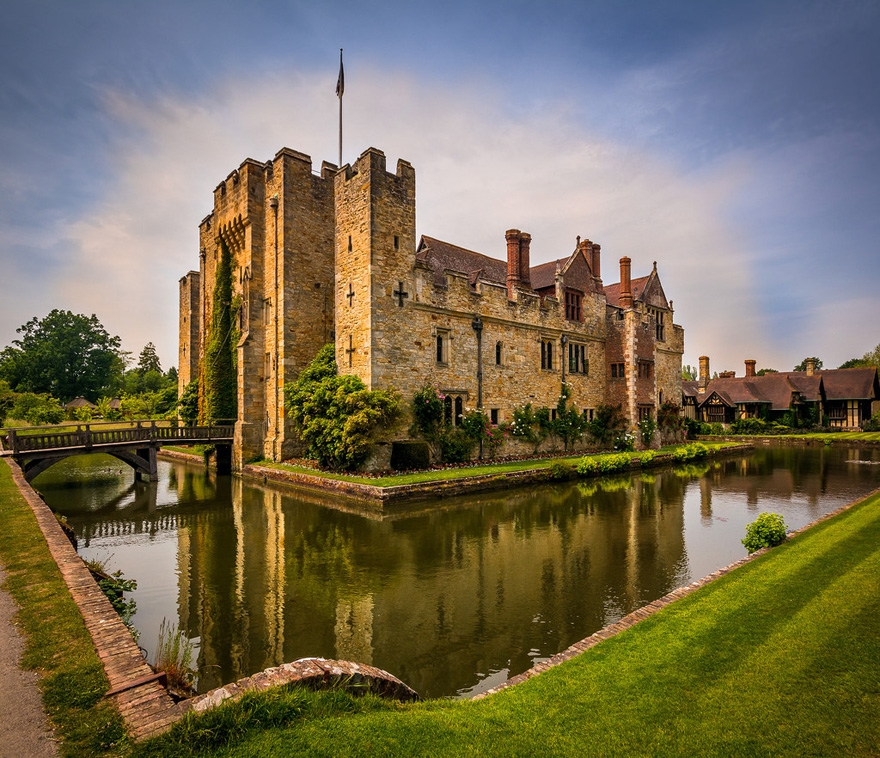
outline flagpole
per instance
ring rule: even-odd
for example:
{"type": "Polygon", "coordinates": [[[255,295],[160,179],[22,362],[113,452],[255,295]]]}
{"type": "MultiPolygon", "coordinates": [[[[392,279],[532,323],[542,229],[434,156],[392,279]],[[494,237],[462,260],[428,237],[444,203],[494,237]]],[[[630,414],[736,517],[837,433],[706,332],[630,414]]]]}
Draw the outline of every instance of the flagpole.
{"type": "Polygon", "coordinates": [[[337,94],[339,98],[339,161],[338,166],[342,168],[342,133],[343,127],[342,98],[344,90],[344,77],[342,57],[343,48],[340,48],[340,70],[337,85],[337,94]]]}

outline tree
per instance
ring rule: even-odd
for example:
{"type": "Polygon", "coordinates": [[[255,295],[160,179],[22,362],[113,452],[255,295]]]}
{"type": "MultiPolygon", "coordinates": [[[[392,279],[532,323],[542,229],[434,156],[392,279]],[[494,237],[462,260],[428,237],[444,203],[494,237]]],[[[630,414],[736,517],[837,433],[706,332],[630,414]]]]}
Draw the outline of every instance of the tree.
{"type": "Polygon", "coordinates": [[[682,381],[694,381],[698,379],[697,369],[689,365],[683,365],[682,368],[682,381]]]}
{"type": "Polygon", "coordinates": [[[142,350],[139,357],[137,370],[142,375],[150,371],[154,371],[158,373],[162,373],[160,361],[153,343],[149,342],[142,350]]]}
{"type": "Polygon", "coordinates": [[[756,372],[756,376],[763,376],[767,374],[780,373],[776,369],[768,368],[762,368],[756,372]]]}
{"type": "Polygon", "coordinates": [[[338,376],[333,343],[323,347],[313,361],[300,375],[296,381],[285,385],[285,404],[296,431],[308,446],[308,455],[318,461],[320,465],[337,470],[351,470],[363,463],[368,456],[376,429],[386,429],[399,415],[400,396],[394,389],[369,391],[358,376],[338,376]]]}
{"type": "Polygon", "coordinates": [[[794,367],[793,371],[797,372],[801,372],[806,371],[806,364],[808,360],[813,360],[815,363],[814,370],[821,370],[823,366],[822,360],[816,357],[811,358],[805,358],[801,363],[794,367]]]}
{"type": "Polygon", "coordinates": [[[118,364],[120,341],[117,336],[110,336],[94,314],[90,317],[56,309],[41,320],[35,317],[16,330],[22,336],[0,353],[0,374],[17,392],[48,393],[64,401],[82,396],[94,401],[102,390],[113,382],[115,369],[118,364]]]}
{"type": "Polygon", "coordinates": [[[854,358],[847,361],[838,367],[842,369],[860,367],[875,367],[880,368],[880,343],[873,350],[866,353],[860,358],[854,358]]]}

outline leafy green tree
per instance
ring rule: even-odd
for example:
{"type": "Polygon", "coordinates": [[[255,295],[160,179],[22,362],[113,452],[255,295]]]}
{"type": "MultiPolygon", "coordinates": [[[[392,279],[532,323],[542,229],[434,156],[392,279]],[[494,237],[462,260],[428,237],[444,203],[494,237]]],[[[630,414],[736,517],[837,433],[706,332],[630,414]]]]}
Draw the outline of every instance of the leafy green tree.
{"type": "Polygon", "coordinates": [[[682,381],[696,381],[698,378],[698,373],[696,368],[689,365],[683,365],[682,368],[682,381]]]}
{"type": "Polygon", "coordinates": [[[94,314],[90,317],[56,309],[42,319],[34,318],[16,330],[22,336],[0,353],[0,374],[17,392],[48,393],[65,401],[81,396],[94,401],[102,390],[112,383],[120,346],[119,338],[108,334],[94,314]]]}
{"type": "Polygon", "coordinates": [[[780,373],[776,369],[768,368],[762,368],[756,372],[756,376],[763,376],[767,374],[776,373],[780,373]]]}
{"type": "Polygon", "coordinates": [[[151,371],[161,374],[162,372],[159,358],[156,352],[155,346],[152,342],[148,342],[139,355],[138,365],[137,369],[139,373],[143,375],[151,371]]]}
{"type": "Polygon", "coordinates": [[[338,376],[334,353],[334,346],[330,344],[324,346],[313,361],[300,375],[296,381],[285,385],[285,401],[289,417],[302,440],[308,445],[308,455],[318,461],[320,465],[337,470],[352,470],[367,459],[376,429],[385,428],[396,419],[400,411],[400,396],[394,389],[369,391],[357,376],[338,376]]]}
{"type": "Polygon", "coordinates": [[[198,420],[198,400],[199,394],[198,379],[193,379],[184,389],[178,402],[178,412],[180,417],[183,422],[189,425],[193,425],[198,420]]]}
{"type": "Polygon", "coordinates": [[[848,368],[863,367],[875,367],[880,368],[880,343],[873,350],[866,353],[860,358],[854,358],[846,361],[838,367],[842,369],[848,368]]]}
{"type": "Polygon", "coordinates": [[[812,360],[815,361],[815,370],[821,370],[823,367],[823,361],[817,357],[811,358],[806,358],[800,363],[794,367],[793,371],[800,372],[806,371],[806,365],[808,360],[812,360]]]}
{"type": "Polygon", "coordinates": [[[8,382],[5,380],[0,379],[0,427],[9,415],[15,401],[16,395],[12,390],[8,382]]]}

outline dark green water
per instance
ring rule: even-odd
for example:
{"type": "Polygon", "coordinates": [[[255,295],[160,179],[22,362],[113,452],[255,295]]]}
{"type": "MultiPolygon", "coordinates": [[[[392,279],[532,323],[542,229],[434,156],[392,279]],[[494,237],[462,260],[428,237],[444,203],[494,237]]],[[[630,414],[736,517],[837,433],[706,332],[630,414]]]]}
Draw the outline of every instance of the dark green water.
{"type": "Polygon", "coordinates": [[[34,483],[55,510],[67,516],[80,538],[80,554],[107,560],[108,567],[138,581],[136,625],[141,632],[140,644],[152,653],[163,617],[179,624],[198,645],[199,689],[204,691],[268,667],[309,656],[355,660],[389,670],[425,696],[457,696],[482,691],[550,656],[635,609],[746,554],[740,542],[747,524],[763,511],[780,512],[794,529],[880,486],[880,450],[764,446],[751,455],[672,470],[443,500],[381,514],[357,511],[348,503],[320,504],[289,489],[276,489],[212,475],[190,465],[161,462],[159,483],[135,483],[131,470],[109,457],[95,456],[68,459],[43,473],[34,483]]]}

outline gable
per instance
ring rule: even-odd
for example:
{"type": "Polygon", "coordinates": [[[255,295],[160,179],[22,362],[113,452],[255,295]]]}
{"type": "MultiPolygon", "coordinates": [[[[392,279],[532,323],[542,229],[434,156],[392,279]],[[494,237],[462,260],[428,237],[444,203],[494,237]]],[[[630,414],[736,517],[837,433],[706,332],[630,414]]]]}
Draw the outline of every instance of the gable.
{"type": "Polygon", "coordinates": [[[646,304],[655,307],[668,309],[669,305],[655,268],[655,270],[648,277],[639,299],[646,304]]]}
{"type": "Polygon", "coordinates": [[[580,291],[585,294],[590,294],[593,290],[593,280],[591,268],[582,250],[578,250],[569,260],[565,265],[562,272],[564,284],[566,288],[580,291]]]}

